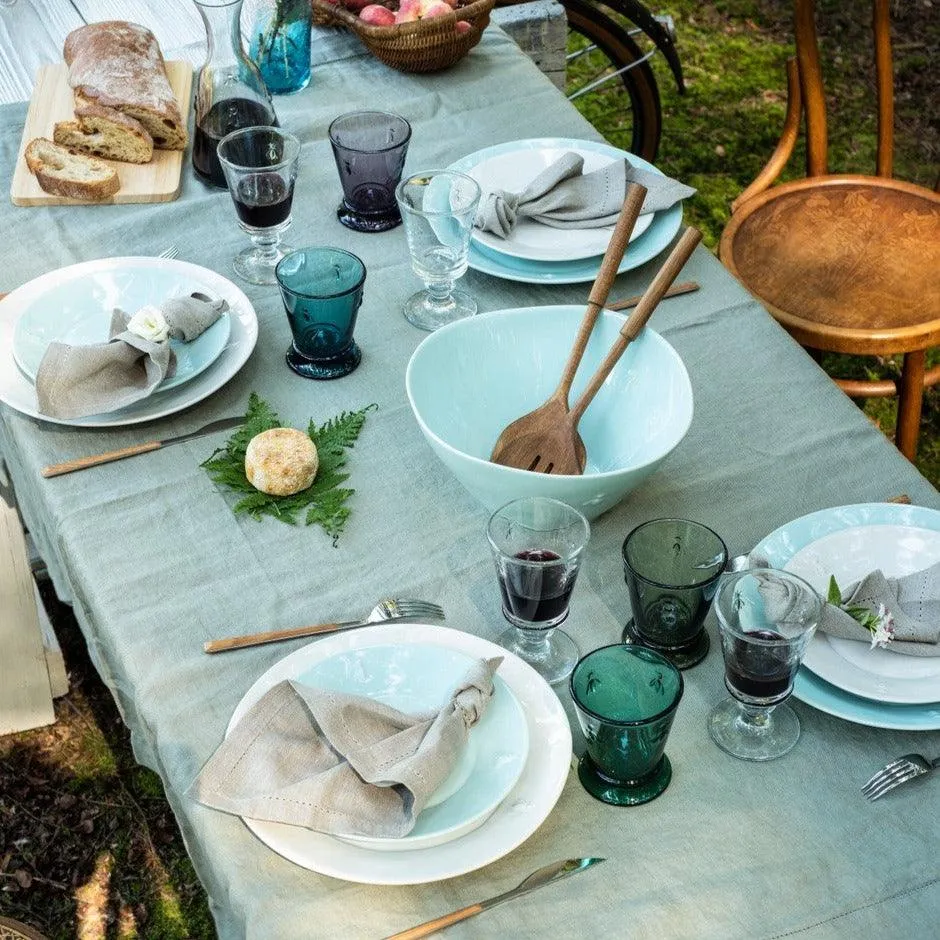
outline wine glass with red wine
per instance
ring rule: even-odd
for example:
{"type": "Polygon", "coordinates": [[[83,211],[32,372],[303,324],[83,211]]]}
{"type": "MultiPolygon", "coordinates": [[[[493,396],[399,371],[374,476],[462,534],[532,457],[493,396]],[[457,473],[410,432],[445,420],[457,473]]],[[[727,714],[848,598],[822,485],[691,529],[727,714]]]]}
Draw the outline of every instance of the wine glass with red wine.
{"type": "Polygon", "coordinates": [[[802,579],[786,571],[763,568],[746,570],[725,576],[718,590],[714,604],[719,624],[725,667],[725,684],[732,697],[718,705],[707,718],[710,736],[722,749],[739,758],[760,761],[777,758],[791,750],[800,736],[799,718],[784,701],[791,695],[795,678],[822,611],[822,600],[814,589],[802,579]]]}
{"type": "Polygon", "coordinates": [[[281,243],[281,236],[291,223],[291,207],[299,162],[300,144],[295,136],[276,127],[256,126],[234,131],[223,138],[218,145],[218,155],[234,204],[240,227],[251,237],[252,245],[234,258],[233,267],[239,276],[253,284],[276,284],[275,266],[291,249],[281,243]]]}
{"type": "Polygon", "coordinates": [[[509,503],[496,511],[489,520],[487,533],[494,557],[502,600],[503,615],[512,626],[496,641],[531,665],[551,684],[568,677],[579,657],[578,647],[567,634],[556,629],[568,616],[569,604],[590,532],[589,524],[580,512],[563,502],[545,497],[526,497],[509,503]]]}

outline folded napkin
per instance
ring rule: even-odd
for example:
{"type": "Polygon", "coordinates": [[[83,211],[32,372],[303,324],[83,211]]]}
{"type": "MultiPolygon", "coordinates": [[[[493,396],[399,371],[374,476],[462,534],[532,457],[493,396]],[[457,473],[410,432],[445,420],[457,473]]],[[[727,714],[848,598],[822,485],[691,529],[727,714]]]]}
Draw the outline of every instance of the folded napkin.
{"type": "MultiPolygon", "coordinates": [[[[842,589],[842,604],[862,607],[877,615],[882,604],[892,619],[893,639],[885,646],[888,650],[899,654],[930,657],[940,655],[940,562],[930,567],[900,578],[889,578],[877,569],[857,582],[842,589]]],[[[871,643],[871,633],[841,607],[826,602],[817,629],[836,637],[871,643]]],[[[768,576],[759,587],[769,609],[772,603],[774,613],[788,610],[792,602],[789,596],[792,587],[785,581],[768,576]]]]}
{"type": "Polygon", "coordinates": [[[493,692],[493,676],[502,658],[477,661],[444,705],[432,714],[412,716],[365,697],[308,687],[288,680],[277,684],[252,706],[202,769],[188,795],[207,806],[243,816],[297,825],[328,833],[397,839],[408,834],[429,798],[453,770],[471,727],[480,719],[493,692]]]}
{"type": "MultiPolygon", "coordinates": [[[[37,370],[36,389],[39,411],[52,417],[68,419],[109,412],[124,407],[149,396],[172,371],[176,360],[166,338],[158,340],[147,338],[128,328],[134,318],[116,307],[112,313],[108,342],[88,345],[74,345],[58,342],[49,343],[37,370]]],[[[166,323],[168,337],[188,342],[198,337],[229,308],[225,299],[213,299],[200,292],[166,301],[158,309],[166,323]]]]}
{"type": "Polygon", "coordinates": [[[616,222],[624,201],[628,183],[639,183],[648,189],[641,212],[648,213],[665,209],[694,194],[696,190],[673,179],[631,165],[628,160],[616,160],[590,173],[583,174],[584,159],[576,153],[568,152],[543,171],[519,193],[498,190],[485,192],[481,199],[475,221],[476,227],[502,238],[509,236],[519,218],[524,217],[555,228],[594,228],[612,225],[616,222]]]}

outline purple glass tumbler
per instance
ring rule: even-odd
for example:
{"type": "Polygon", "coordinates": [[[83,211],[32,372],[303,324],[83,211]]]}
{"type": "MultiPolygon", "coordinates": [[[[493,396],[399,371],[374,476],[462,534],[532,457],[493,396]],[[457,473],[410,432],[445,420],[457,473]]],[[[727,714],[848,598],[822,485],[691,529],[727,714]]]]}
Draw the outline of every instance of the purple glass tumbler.
{"type": "Polygon", "coordinates": [[[359,232],[382,232],[398,226],[402,220],[395,196],[395,189],[401,178],[412,128],[405,119],[395,114],[378,111],[360,111],[342,115],[334,120],[329,127],[329,135],[344,195],[337,212],[338,219],[345,226],[359,232]]]}

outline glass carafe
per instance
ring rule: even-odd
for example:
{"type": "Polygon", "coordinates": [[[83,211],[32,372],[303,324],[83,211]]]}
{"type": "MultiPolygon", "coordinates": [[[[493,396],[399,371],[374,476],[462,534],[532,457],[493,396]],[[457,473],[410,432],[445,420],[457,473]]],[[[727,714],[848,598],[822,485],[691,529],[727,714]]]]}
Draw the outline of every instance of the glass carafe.
{"type": "Polygon", "coordinates": [[[226,181],[217,153],[218,142],[230,132],[243,127],[263,125],[277,126],[277,119],[271,98],[256,66],[245,54],[242,48],[239,21],[243,0],[193,0],[205,24],[208,42],[208,58],[197,76],[195,102],[195,131],[192,157],[194,170],[199,177],[211,185],[226,188],[226,181]]]}

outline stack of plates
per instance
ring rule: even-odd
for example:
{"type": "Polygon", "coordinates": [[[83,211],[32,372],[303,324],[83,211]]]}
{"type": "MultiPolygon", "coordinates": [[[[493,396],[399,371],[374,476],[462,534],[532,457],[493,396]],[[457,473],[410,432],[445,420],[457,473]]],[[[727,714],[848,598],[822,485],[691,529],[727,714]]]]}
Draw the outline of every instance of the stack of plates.
{"type": "Polygon", "coordinates": [[[400,839],[365,838],[352,835],[331,836],[295,826],[245,818],[246,825],[267,845],[286,858],[313,871],[356,882],[380,884],[415,884],[450,878],[480,868],[510,852],[535,832],[554,806],[564,786],[571,759],[571,732],[563,707],[549,685],[527,664],[489,641],[451,629],[421,624],[389,624],[328,636],[284,658],[260,677],[244,696],[231,718],[229,733],[246,711],[269,689],[285,679],[374,698],[408,713],[437,711],[477,658],[504,657],[495,679],[495,694],[480,722],[471,729],[468,744],[457,767],[432,798],[409,835],[400,839]]]}
{"type": "MultiPolygon", "coordinates": [[[[825,598],[831,575],[843,589],[878,567],[888,576],[902,576],[940,562],[940,512],[923,507],[888,504],[862,504],[821,510],[782,526],[759,543],[754,549],[774,567],[789,570],[807,579],[825,598]]],[[[855,642],[817,633],[811,642],[793,692],[797,698],[821,710],[856,723],[900,730],[940,730],[940,655],[924,657],[900,655],[887,648],[871,649],[867,642],[855,642]]]]}
{"type": "MultiPolygon", "coordinates": [[[[469,259],[469,267],[499,278],[529,283],[566,284],[594,281],[614,227],[560,230],[522,218],[506,240],[476,229],[472,235],[469,259]]],[[[588,173],[618,159],[628,159],[636,167],[659,173],[656,168],[642,159],[606,144],[592,141],[562,138],[540,138],[510,142],[482,149],[455,162],[448,169],[465,173],[476,179],[484,193],[499,189],[518,192],[565,153],[576,152],[584,158],[584,172],[588,173]]],[[[664,211],[640,216],[618,272],[625,271],[646,263],[665,249],[680,229],[682,214],[681,204],[664,211]]]]}
{"type": "Polygon", "coordinates": [[[35,418],[73,426],[102,427],[136,424],[178,412],[209,396],[235,375],[251,354],[258,337],[258,321],[253,307],[242,291],[229,280],[205,268],[182,261],[139,257],[103,259],[69,266],[41,276],[13,291],[0,304],[0,399],[14,409],[35,418]],[[49,343],[57,341],[81,345],[107,341],[112,309],[117,306],[131,314],[144,305],[158,305],[171,298],[197,292],[228,300],[229,310],[196,340],[186,343],[171,341],[176,357],[176,370],[147,398],[128,407],[105,414],[76,419],[55,419],[39,413],[34,385],[36,372],[49,343]]]}

